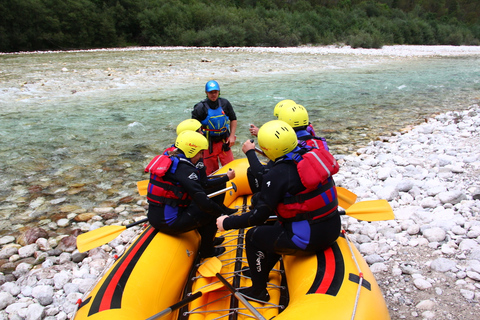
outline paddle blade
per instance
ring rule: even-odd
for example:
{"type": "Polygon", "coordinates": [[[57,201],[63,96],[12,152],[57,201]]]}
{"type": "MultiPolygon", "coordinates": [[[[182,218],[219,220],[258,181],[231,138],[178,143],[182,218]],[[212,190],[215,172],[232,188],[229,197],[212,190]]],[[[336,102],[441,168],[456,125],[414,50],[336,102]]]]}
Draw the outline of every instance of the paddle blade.
{"type": "Polygon", "coordinates": [[[389,203],[385,200],[370,200],[358,202],[350,206],[346,211],[346,215],[353,217],[359,220],[370,221],[377,221],[390,220],[395,218],[393,211],[389,203]]]}
{"type": "Polygon", "coordinates": [[[147,195],[147,191],[149,180],[142,180],[137,182],[137,187],[138,193],[142,196],[147,195]]]}
{"type": "Polygon", "coordinates": [[[345,209],[347,209],[356,202],[357,198],[357,195],[345,188],[341,187],[336,187],[338,199],[339,206],[345,209]]]}
{"type": "Polygon", "coordinates": [[[113,226],[107,226],[99,228],[77,236],[77,249],[81,252],[85,252],[91,249],[98,247],[111,241],[114,239],[122,232],[127,228],[124,226],[111,225],[113,226]]]}
{"type": "Polygon", "coordinates": [[[222,265],[221,261],[216,257],[210,257],[212,258],[208,258],[198,269],[198,272],[204,277],[215,277],[217,273],[221,272],[222,265]]]}

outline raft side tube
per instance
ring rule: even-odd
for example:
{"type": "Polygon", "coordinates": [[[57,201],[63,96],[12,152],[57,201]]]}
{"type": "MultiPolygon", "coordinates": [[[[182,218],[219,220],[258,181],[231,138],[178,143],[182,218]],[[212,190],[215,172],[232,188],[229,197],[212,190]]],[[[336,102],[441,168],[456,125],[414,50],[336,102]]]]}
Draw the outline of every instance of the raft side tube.
{"type": "MultiPolygon", "coordinates": [[[[193,231],[177,236],[171,236],[158,232],[151,226],[142,232],[128,249],[110,268],[89,294],[84,298],[74,317],[75,320],[144,320],[151,316],[181,300],[181,295],[198,250],[200,238],[198,232],[193,231]]],[[[176,319],[176,312],[175,312],[162,319],[176,319]]]]}

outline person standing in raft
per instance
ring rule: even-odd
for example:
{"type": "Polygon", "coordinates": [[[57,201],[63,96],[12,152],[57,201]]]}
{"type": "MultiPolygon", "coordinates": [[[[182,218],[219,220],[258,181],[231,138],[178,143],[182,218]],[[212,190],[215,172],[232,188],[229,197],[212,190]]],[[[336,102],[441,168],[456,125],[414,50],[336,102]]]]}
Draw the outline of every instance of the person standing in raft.
{"type": "Polygon", "coordinates": [[[204,161],[206,168],[207,176],[219,169],[219,162],[223,166],[234,160],[233,154],[231,148],[234,144],[236,139],[235,135],[237,126],[237,118],[233,108],[228,100],[220,97],[220,87],[217,81],[211,80],[206,83],[205,90],[207,98],[196,104],[192,112],[192,118],[201,122],[203,131],[205,132],[209,143],[209,147],[204,153],[204,161]]]}
{"type": "MultiPolygon", "coordinates": [[[[334,243],[340,234],[341,222],[337,208],[338,204],[337,195],[332,175],[338,172],[338,164],[330,153],[324,149],[316,149],[309,151],[298,147],[297,137],[292,127],[280,120],[273,120],[263,125],[258,131],[258,144],[265,154],[273,163],[269,171],[264,174],[260,191],[252,210],[238,216],[221,216],[216,220],[219,231],[257,226],[248,231],[245,238],[246,254],[251,274],[252,286],[241,289],[242,294],[255,300],[268,301],[269,295],[266,289],[270,271],[278,261],[282,254],[291,255],[310,253],[325,250],[334,243]],[[272,225],[264,223],[270,216],[276,214],[279,220],[272,225]]],[[[249,161],[258,161],[252,141],[247,140],[243,149],[249,161]]]]}
{"type": "MultiPolygon", "coordinates": [[[[171,235],[175,235],[197,229],[202,238],[199,250],[200,255],[204,258],[221,254],[226,248],[215,248],[213,243],[216,231],[215,219],[220,215],[230,213],[209,198],[202,186],[199,169],[195,166],[202,156],[202,151],[208,148],[208,141],[202,134],[188,130],[180,133],[177,137],[175,143],[176,150],[154,157],[145,169],[151,175],[147,191],[147,198],[149,205],[147,216],[151,225],[159,231],[171,235]]],[[[227,173],[228,179],[233,179],[236,173],[232,170],[227,173]]]]}

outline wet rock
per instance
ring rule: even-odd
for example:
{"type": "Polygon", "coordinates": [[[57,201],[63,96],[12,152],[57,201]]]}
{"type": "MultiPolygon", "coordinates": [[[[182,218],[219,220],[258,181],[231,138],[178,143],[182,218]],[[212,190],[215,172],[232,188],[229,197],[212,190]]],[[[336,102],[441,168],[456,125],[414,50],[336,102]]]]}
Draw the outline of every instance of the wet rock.
{"type": "Polygon", "coordinates": [[[76,216],[74,219],[77,222],[84,222],[88,221],[93,218],[96,214],[97,213],[89,212],[85,212],[87,213],[82,213],[76,216]]]}
{"type": "Polygon", "coordinates": [[[34,243],[40,238],[48,238],[48,234],[47,231],[42,228],[38,227],[34,227],[27,230],[20,235],[17,239],[17,243],[23,246],[28,245],[34,243]]]}
{"type": "Polygon", "coordinates": [[[62,238],[59,244],[58,245],[57,249],[63,252],[72,252],[77,249],[76,244],[76,237],[74,236],[68,236],[63,238],[62,238]]]}

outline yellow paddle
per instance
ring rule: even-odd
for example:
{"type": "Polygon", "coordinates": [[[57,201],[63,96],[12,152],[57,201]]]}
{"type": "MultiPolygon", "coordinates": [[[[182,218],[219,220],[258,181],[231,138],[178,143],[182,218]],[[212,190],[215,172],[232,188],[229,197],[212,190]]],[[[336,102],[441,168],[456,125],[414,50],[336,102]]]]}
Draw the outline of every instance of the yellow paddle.
{"type": "MultiPolygon", "coordinates": [[[[394,214],[392,209],[389,203],[385,200],[370,200],[358,202],[352,205],[345,211],[339,210],[340,215],[347,215],[355,218],[362,221],[379,221],[390,220],[394,219],[394,214]]],[[[277,215],[273,215],[268,217],[268,221],[273,221],[277,220],[277,215]]]]}
{"type": "MultiPolygon", "coordinates": [[[[350,191],[342,187],[336,187],[339,204],[342,208],[347,209],[353,204],[354,204],[357,198],[357,195],[350,191]]],[[[143,196],[147,194],[147,189],[149,181],[150,180],[143,180],[137,182],[137,188],[140,195],[143,196]]]]}
{"type": "Polygon", "coordinates": [[[222,266],[221,261],[216,257],[212,257],[207,260],[198,268],[198,272],[205,277],[211,277],[216,276],[228,289],[232,293],[256,318],[260,320],[266,320],[245,298],[241,293],[236,291],[235,289],[220,273],[222,266]]]}
{"type": "Polygon", "coordinates": [[[101,227],[85,233],[78,235],[76,240],[77,244],[77,249],[81,252],[85,252],[89,250],[100,246],[111,241],[120,235],[126,229],[140,224],[148,222],[148,218],[146,218],[130,224],[125,226],[113,225],[101,227]]]}
{"type": "Polygon", "coordinates": [[[345,209],[347,209],[356,202],[357,198],[357,195],[347,189],[346,189],[342,187],[336,187],[338,200],[339,206],[345,209]]]}
{"type": "MultiPolygon", "coordinates": [[[[143,223],[148,222],[148,217],[139,221],[133,223],[126,226],[122,226],[116,225],[106,226],[81,234],[77,236],[77,249],[81,252],[85,252],[89,250],[100,246],[113,240],[118,236],[126,229],[137,225],[143,223]]],[[[229,190],[234,189],[236,192],[236,185],[232,182],[231,186],[207,195],[210,198],[217,195],[228,191],[229,190]]]]}
{"type": "MultiPolygon", "coordinates": [[[[376,221],[391,220],[395,218],[392,207],[390,205],[387,200],[371,200],[361,201],[353,204],[347,209],[346,209],[344,214],[355,218],[359,220],[368,221],[376,221]]],[[[340,213],[343,214],[343,212],[340,213]]]]}
{"type": "Polygon", "coordinates": [[[216,290],[225,286],[222,282],[216,282],[205,286],[195,293],[190,295],[187,297],[169,307],[150,317],[146,320],[151,320],[158,319],[164,316],[168,315],[172,312],[184,306],[200,297],[205,293],[207,293],[216,290]]]}

